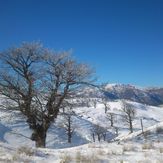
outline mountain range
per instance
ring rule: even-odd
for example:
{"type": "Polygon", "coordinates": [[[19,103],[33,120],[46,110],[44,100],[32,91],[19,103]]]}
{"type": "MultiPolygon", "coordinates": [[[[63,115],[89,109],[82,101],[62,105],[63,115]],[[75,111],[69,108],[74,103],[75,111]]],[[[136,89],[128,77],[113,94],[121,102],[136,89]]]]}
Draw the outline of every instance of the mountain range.
{"type": "Polygon", "coordinates": [[[135,102],[141,103],[143,104],[156,106],[163,105],[163,88],[159,87],[143,88],[138,87],[128,84],[104,84],[97,87],[91,87],[90,89],[86,88],[84,91],[82,90],[84,92],[84,96],[86,94],[90,97],[100,97],[103,93],[109,100],[113,100],[124,99],[129,100],[135,102]]]}

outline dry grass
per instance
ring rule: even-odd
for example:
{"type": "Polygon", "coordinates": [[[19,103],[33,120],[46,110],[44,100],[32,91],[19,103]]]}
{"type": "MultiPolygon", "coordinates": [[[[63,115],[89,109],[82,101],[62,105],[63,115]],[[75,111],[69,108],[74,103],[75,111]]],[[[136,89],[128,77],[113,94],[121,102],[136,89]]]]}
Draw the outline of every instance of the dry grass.
{"type": "Polygon", "coordinates": [[[142,145],[142,149],[145,150],[154,149],[154,145],[151,143],[145,143],[142,145]]]}
{"type": "Polygon", "coordinates": [[[18,162],[29,163],[32,161],[27,157],[32,156],[36,155],[35,154],[35,151],[34,150],[24,146],[23,146],[19,148],[18,148],[16,152],[12,155],[12,159],[11,162],[18,162]]]}
{"type": "Polygon", "coordinates": [[[61,159],[60,163],[70,163],[72,160],[71,156],[66,154],[67,153],[64,153],[62,154],[60,159],[61,159]]]}
{"type": "Polygon", "coordinates": [[[33,156],[35,153],[35,151],[27,147],[23,146],[17,149],[17,151],[18,154],[24,154],[28,156],[33,156]]]}
{"type": "Polygon", "coordinates": [[[75,159],[76,163],[95,163],[99,162],[99,160],[97,156],[97,154],[84,155],[82,154],[78,151],[76,154],[76,158],[75,159]]]}
{"type": "Polygon", "coordinates": [[[163,148],[160,148],[159,151],[161,153],[163,153],[163,148]]]}
{"type": "Polygon", "coordinates": [[[137,151],[135,147],[133,145],[129,144],[125,145],[123,147],[123,152],[130,151],[137,151]]]}

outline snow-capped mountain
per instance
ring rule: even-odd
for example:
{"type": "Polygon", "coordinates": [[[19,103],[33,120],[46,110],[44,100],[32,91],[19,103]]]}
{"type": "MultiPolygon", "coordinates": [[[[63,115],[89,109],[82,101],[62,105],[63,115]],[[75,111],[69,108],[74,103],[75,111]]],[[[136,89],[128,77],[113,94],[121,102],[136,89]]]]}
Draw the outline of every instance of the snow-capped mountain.
{"type": "Polygon", "coordinates": [[[142,103],[149,105],[159,105],[163,104],[163,88],[141,88],[131,85],[118,84],[112,85],[107,84],[103,86],[105,92],[108,96],[109,98],[114,99],[125,99],[137,102],[142,103]]]}
{"type": "Polygon", "coordinates": [[[104,94],[109,98],[107,99],[113,100],[120,99],[124,99],[128,100],[145,104],[150,105],[158,106],[163,104],[163,88],[144,88],[138,87],[128,84],[105,84],[103,85],[98,87],[94,87],[86,88],[83,90],[82,91],[84,94],[90,97],[98,97],[104,94]]]}

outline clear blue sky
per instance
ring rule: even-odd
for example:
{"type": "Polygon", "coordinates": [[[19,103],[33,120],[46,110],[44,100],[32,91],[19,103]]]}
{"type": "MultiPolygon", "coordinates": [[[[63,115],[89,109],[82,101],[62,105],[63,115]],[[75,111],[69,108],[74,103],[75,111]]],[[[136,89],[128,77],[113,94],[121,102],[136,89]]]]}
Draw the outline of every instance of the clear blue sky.
{"type": "Polygon", "coordinates": [[[47,47],[60,50],[63,49],[67,50],[72,48],[76,58],[84,62],[90,63],[96,70],[100,82],[121,83],[128,83],[143,86],[163,86],[163,0],[0,0],[0,51],[14,45],[19,45],[23,41],[35,41],[39,40],[47,47]]]}

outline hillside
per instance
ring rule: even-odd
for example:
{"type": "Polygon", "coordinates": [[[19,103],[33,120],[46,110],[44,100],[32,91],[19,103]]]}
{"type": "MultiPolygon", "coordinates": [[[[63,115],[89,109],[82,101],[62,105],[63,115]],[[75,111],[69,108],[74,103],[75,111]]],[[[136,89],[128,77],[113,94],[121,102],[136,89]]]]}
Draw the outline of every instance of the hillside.
{"type": "MultiPolygon", "coordinates": [[[[93,154],[94,160],[102,160],[107,163],[109,161],[115,162],[123,160],[129,161],[132,156],[133,161],[144,159],[144,151],[140,151],[144,148],[142,144],[154,144],[149,148],[154,148],[153,151],[156,156],[155,160],[161,159],[161,155],[163,138],[162,129],[163,131],[163,107],[147,105],[142,103],[134,102],[134,100],[126,100],[126,103],[130,104],[134,109],[136,113],[136,116],[133,122],[133,128],[134,132],[130,135],[129,127],[124,121],[123,116],[124,114],[122,110],[123,105],[121,100],[107,100],[108,109],[106,114],[105,111],[105,106],[101,98],[103,94],[96,89],[87,89],[87,96],[92,90],[92,95],[89,99],[84,96],[82,100],[87,102],[73,108],[72,124],[74,128],[74,133],[72,139],[72,143],[67,143],[67,137],[64,125],[65,120],[62,115],[62,111],[55,122],[48,131],[47,138],[47,149],[35,149],[35,144],[30,139],[32,133],[27,124],[25,118],[17,111],[13,112],[2,109],[0,111],[0,154],[0,161],[4,162],[5,158],[12,162],[13,159],[20,160],[30,160],[30,162],[42,162],[46,161],[52,162],[54,160],[59,162],[64,159],[68,159],[67,156],[71,160],[88,155],[87,158],[91,158],[93,154]],[[106,131],[106,138],[105,142],[101,137],[101,143],[99,144],[97,135],[94,143],[92,133],[96,126],[99,126],[106,131]],[[24,153],[19,150],[28,150],[30,149],[36,151],[30,155],[33,156],[24,156],[25,154],[17,155],[18,151],[24,153]],[[111,127],[107,116],[108,112],[114,114],[114,127],[111,127]],[[146,136],[142,135],[140,119],[142,119],[146,136]],[[97,159],[90,150],[95,150],[95,154],[97,152],[97,159]],[[70,155],[66,152],[71,149],[73,151],[70,155]],[[127,157],[125,149],[128,150],[129,154],[127,157]],[[134,157],[135,151],[138,155],[138,157],[134,157]],[[93,96],[95,90],[98,94],[93,96]],[[116,132],[116,126],[118,129],[118,136],[116,132]],[[96,107],[93,102],[93,101],[96,101],[96,107]]],[[[151,150],[145,152],[150,156],[151,150]]],[[[76,98],[74,102],[78,102],[76,98]]],[[[115,86],[111,86],[112,89],[115,86]]],[[[106,89],[111,89],[107,87],[106,89]]]]}
{"type": "MultiPolygon", "coordinates": [[[[53,162],[52,160],[56,160],[55,162],[65,159],[69,156],[66,151],[71,150],[71,159],[75,159],[80,152],[81,157],[84,157],[86,151],[89,156],[86,158],[90,159],[92,156],[96,159],[108,161],[107,153],[110,153],[110,154],[109,161],[111,157],[115,163],[117,158],[117,160],[128,160],[129,162],[129,157],[124,157],[125,150],[123,153],[124,148],[135,149],[134,153],[143,148],[141,144],[146,140],[141,133],[140,118],[142,118],[144,126],[145,132],[152,131],[147,142],[161,142],[155,145],[157,150],[154,153],[158,154],[159,160],[161,156],[157,152],[161,147],[160,143],[163,141],[161,134],[163,133],[161,131],[158,135],[156,127],[163,128],[163,126],[161,122],[163,118],[163,108],[159,107],[151,106],[144,105],[139,103],[128,101],[128,103],[132,104],[136,110],[136,118],[134,121],[134,133],[132,134],[129,133],[128,127],[121,119],[121,110],[122,104],[120,100],[116,101],[109,102],[110,111],[117,115],[116,119],[115,126],[119,126],[119,134],[117,138],[114,128],[108,127],[111,125],[108,121],[105,113],[103,103],[98,102],[96,109],[92,106],[88,107],[79,107],[74,109],[75,114],[73,118],[73,122],[75,125],[75,133],[72,139],[72,144],[67,143],[67,139],[64,128],[61,128],[60,125],[63,119],[59,116],[56,124],[52,126],[48,132],[47,139],[47,147],[52,149],[34,149],[34,143],[29,139],[31,132],[26,123],[24,118],[21,117],[18,112],[13,113],[2,110],[0,114],[1,118],[0,126],[1,132],[0,136],[1,146],[1,153],[0,160],[6,159],[13,160],[13,157],[18,157],[15,159],[22,160],[30,160],[34,162],[42,162],[46,161],[53,162]],[[98,144],[97,138],[95,143],[93,143],[92,135],[91,130],[97,124],[102,127],[107,128],[107,141],[110,141],[112,143],[107,143],[102,140],[103,144],[98,144]],[[28,155],[24,157],[24,154],[18,155],[17,152],[23,150],[27,150],[29,153],[29,147],[36,152],[36,153],[29,157],[28,155]],[[97,153],[97,158],[92,154],[91,149],[95,149],[97,153]],[[100,151],[105,154],[101,156],[100,151]],[[89,145],[80,146],[83,144],[87,144],[89,145]],[[120,144],[117,144],[117,139],[120,144]],[[25,146],[28,149],[24,149],[25,146]],[[114,157],[111,153],[114,153],[114,157]]],[[[130,157],[135,156],[131,150],[130,157]]],[[[139,156],[140,161],[143,157],[139,156]]],[[[133,158],[137,160],[137,157],[133,158]]]]}

